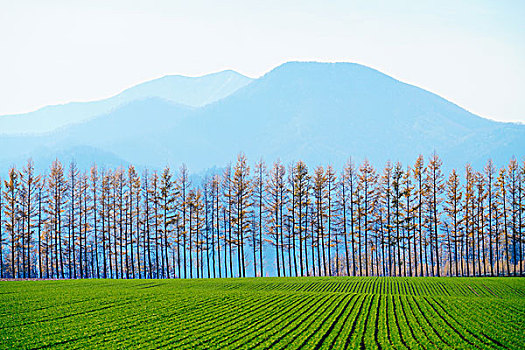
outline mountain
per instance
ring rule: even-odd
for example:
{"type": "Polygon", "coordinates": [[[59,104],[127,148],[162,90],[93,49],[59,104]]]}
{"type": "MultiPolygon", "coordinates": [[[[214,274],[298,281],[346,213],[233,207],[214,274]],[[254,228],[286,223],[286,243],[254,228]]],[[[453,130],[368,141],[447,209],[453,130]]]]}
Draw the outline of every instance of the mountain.
{"type": "Polygon", "coordinates": [[[74,102],[62,105],[48,106],[33,112],[22,114],[0,116],[0,134],[32,134],[52,131],[58,128],[77,123],[83,122],[99,115],[106,114],[133,101],[150,98],[159,98],[173,103],[197,108],[224,98],[250,83],[252,79],[231,70],[224,71],[199,77],[189,77],[177,75],[171,75],[143,83],[125,90],[120,94],[104,100],[88,102],[74,102]]]}
{"type": "Polygon", "coordinates": [[[226,97],[198,108],[182,106],[162,98],[139,99],[83,123],[62,128],[51,133],[37,136],[0,136],[0,166],[16,163],[26,156],[43,157],[48,154],[78,147],[108,152],[125,162],[159,168],[167,164],[177,168],[184,161],[192,171],[198,172],[214,166],[223,166],[233,160],[242,150],[252,162],[261,157],[270,162],[279,158],[286,163],[300,159],[306,161],[308,166],[331,163],[339,169],[351,155],[358,163],[367,157],[374,165],[381,166],[388,160],[412,164],[420,153],[428,157],[434,150],[443,158],[445,167],[463,167],[468,161],[480,169],[489,157],[499,165],[513,156],[523,157],[525,148],[525,125],[497,122],[479,117],[432,93],[394,79],[373,69],[361,65],[348,63],[326,63],[290,62],[280,66],[226,97]]]}
{"type": "MultiPolygon", "coordinates": [[[[214,157],[222,156],[222,161],[232,158],[231,154],[243,150],[250,159],[262,155],[269,159],[280,157],[285,160],[305,159],[310,164],[342,164],[350,155],[361,161],[366,157],[380,166],[388,160],[412,163],[420,152],[427,156],[435,150],[452,166],[462,166],[469,161],[479,167],[490,157],[499,162],[507,161],[513,155],[520,157],[524,155],[525,145],[525,126],[511,123],[500,123],[479,117],[432,93],[396,80],[375,70],[357,64],[339,63],[297,63],[292,62],[279,67],[228,98],[197,112],[201,124],[206,126],[208,133],[204,139],[210,141],[207,146],[202,144],[202,153],[216,141],[213,136],[215,130],[222,130],[220,153],[215,152],[214,157]]],[[[196,118],[192,118],[185,129],[195,129],[196,118]]]]}

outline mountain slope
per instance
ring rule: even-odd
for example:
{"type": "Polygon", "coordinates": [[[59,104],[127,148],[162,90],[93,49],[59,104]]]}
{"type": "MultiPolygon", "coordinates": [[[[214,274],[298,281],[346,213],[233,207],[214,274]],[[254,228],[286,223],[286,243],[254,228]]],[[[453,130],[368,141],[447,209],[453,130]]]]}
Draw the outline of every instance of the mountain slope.
{"type": "Polygon", "coordinates": [[[192,143],[192,158],[185,160],[197,168],[205,167],[207,150],[213,148],[215,162],[220,164],[232,159],[237,152],[244,151],[251,160],[262,156],[269,160],[280,158],[286,161],[302,159],[312,165],[330,162],[340,166],[350,155],[360,161],[367,157],[379,165],[389,159],[394,161],[413,162],[419,153],[428,155],[435,150],[444,157],[450,166],[462,166],[469,161],[479,165],[489,157],[498,156],[497,160],[505,160],[525,148],[525,127],[520,125],[497,123],[474,115],[432,93],[398,81],[369,68],[355,64],[289,63],[277,68],[248,86],[229,97],[196,112],[196,117],[182,121],[181,130],[199,130],[200,136],[197,142],[192,143]]]}
{"type": "Polygon", "coordinates": [[[278,67],[227,97],[202,107],[193,109],[179,106],[162,99],[148,99],[137,101],[84,123],[58,130],[50,134],[37,137],[0,137],[0,161],[9,149],[13,150],[10,155],[29,154],[45,145],[53,145],[55,150],[84,146],[109,151],[125,161],[159,168],[167,163],[176,166],[184,162],[194,171],[200,171],[215,165],[222,166],[235,159],[237,153],[243,151],[252,161],[262,157],[268,161],[279,159],[286,162],[302,159],[310,166],[330,163],[339,168],[351,155],[358,163],[366,157],[379,167],[389,160],[412,164],[420,153],[427,156],[436,151],[441,155],[446,167],[463,167],[468,161],[479,168],[491,157],[497,164],[507,161],[512,156],[523,157],[525,148],[525,126],[511,123],[500,123],[479,117],[432,93],[398,81],[377,71],[360,65],[347,63],[305,63],[291,62],[278,67]]]}
{"type": "Polygon", "coordinates": [[[13,164],[24,164],[23,160],[31,156],[34,160],[41,159],[53,159],[65,154],[68,159],[75,157],[78,163],[84,158],[95,161],[103,166],[112,166],[129,163],[128,158],[134,164],[150,164],[154,161],[161,162],[172,157],[172,151],[165,146],[164,140],[170,137],[163,130],[171,130],[184,118],[191,112],[191,108],[174,104],[165,100],[157,98],[150,98],[144,100],[134,101],[107,114],[92,119],[87,122],[62,128],[51,133],[35,136],[0,136],[0,166],[7,166],[13,164]],[[98,159],[99,152],[106,153],[98,159]],[[75,149],[82,150],[75,156],[75,149]],[[89,150],[93,150],[94,154],[89,154],[89,150]]]}
{"type": "Polygon", "coordinates": [[[120,94],[104,100],[88,102],[75,102],[62,105],[48,106],[33,112],[22,114],[0,116],[0,134],[19,134],[48,132],[67,125],[82,122],[99,115],[106,114],[119,107],[134,101],[150,98],[160,98],[178,104],[194,107],[200,107],[226,97],[234,92],[250,83],[252,79],[231,70],[229,70],[198,77],[188,77],[177,75],[167,76],[140,84],[125,90],[120,94]]]}

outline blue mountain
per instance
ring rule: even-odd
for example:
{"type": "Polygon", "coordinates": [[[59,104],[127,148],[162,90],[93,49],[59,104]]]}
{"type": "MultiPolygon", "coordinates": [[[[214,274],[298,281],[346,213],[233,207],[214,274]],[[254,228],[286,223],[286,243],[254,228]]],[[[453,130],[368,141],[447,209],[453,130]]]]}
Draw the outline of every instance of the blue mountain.
{"type": "Polygon", "coordinates": [[[198,172],[214,166],[223,166],[234,159],[241,150],[253,161],[262,157],[269,162],[279,159],[286,163],[302,159],[310,166],[330,163],[340,168],[350,156],[359,162],[366,158],[379,167],[389,160],[412,164],[420,153],[427,156],[436,151],[443,159],[447,167],[462,167],[468,162],[479,168],[491,157],[499,165],[513,157],[522,158],[525,154],[525,125],[497,122],[477,116],[430,92],[394,79],[373,69],[358,64],[340,63],[290,62],[282,65],[224,97],[199,107],[183,105],[175,101],[157,96],[136,99],[109,112],[78,124],[65,127],[46,134],[31,136],[0,136],[0,166],[23,162],[27,156],[49,159],[67,149],[69,157],[74,156],[75,148],[83,151],[77,158],[86,158],[87,150],[105,155],[97,159],[100,165],[112,166],[119,161],[123,164],[131,163],[156,168],[169,164],[173,167],[185,162],[192,171],[198,172]]]}
{"type": "Polygon", "coordinates": [[[231,70],[227,70],[198,77],[189,77],[177,75],[170,75],[140,84],[125,90],[119,94],[110,98],[98,101],[86,102],[74,102],[62,105],[48,106],[33,112],[22,114],[0,116],[0,135],[25,134],[35,134],[52,131],[58,128],[77,123],[81,123],[100,115],[109,113],[134,101],[149,98],[159,98],[177,104],[185,105],[191,107],[200,107],[223,98],[250,83],[252,79],[231,70]]]}

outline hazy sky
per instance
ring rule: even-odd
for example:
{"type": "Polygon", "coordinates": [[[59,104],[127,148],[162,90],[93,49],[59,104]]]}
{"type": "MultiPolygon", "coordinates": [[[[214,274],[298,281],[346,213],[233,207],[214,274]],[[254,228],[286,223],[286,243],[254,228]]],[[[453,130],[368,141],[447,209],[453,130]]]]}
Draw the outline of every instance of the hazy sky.
{"type": "Polygon", "coordinates": [[[225,69],[233,69],[248,76],[257,77],[284,62],[292,60],[338,61],[357,62],[377,69],[398,79],[432,91],[479,115],[502,121],[525,121],[525,1],[271,1],[168,1],[95,0],[87,1],[46,1],[0,0],[0,114],[27,112],[45,105],[98,99],[111,96],[132,85],[168,74],[200,75],[225,69]]]}

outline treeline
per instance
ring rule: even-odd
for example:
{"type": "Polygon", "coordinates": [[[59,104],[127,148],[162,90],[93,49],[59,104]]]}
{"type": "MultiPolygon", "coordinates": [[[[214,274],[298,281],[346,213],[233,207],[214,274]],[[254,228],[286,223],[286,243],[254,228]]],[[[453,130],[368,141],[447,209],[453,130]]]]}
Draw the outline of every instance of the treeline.
{"type": "Polygon", "coordinates": [[[412,167],[388,162],[380,172],[366,160],[358,167],[350,160],[339,174],[330,166],[310,169],[302,161],[286,166],[278,162],[268,167],[261,161],[250,167],[244,155],[240,154],[235,165],[228,165],[222,174],[209,177],[199,184],[192,184],[187,169],[184,165],[174,173],[168,166],[161,172],[146,170],[140,175],[133,166],[109,170],[94,167],[82,173],[73,161],[66,169],[58,160],[53,162],[47,175],[36,174],[31,159],[22,170],[11,168],[1,184],[0,209],[0,278],[210,278],[276,275],[281,276],[315,276],[338,275],[363,276],[496,276],[523,275],[523,264],[525,213],[525,161],[521,165],[514,159],[498,170],[489,159],[483,171],[476,171],[468,164],[460,175],[455,169],[445,176],[440,158],[434,153],[426,163],[421,155],[412,167]]]}

